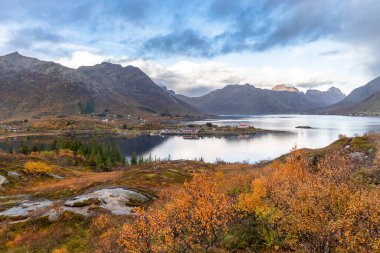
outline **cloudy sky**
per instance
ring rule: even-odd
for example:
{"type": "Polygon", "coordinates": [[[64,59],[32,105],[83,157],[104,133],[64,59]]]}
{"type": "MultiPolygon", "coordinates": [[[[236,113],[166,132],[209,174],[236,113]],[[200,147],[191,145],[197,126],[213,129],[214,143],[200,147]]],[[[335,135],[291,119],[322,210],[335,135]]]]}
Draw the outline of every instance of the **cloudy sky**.
{"type": "Polygon", "coordinates": [[[92,65],[105,61],[140,67],[160,85],[164,85],[180,93],[196,96],[229,84],[242,84],[249,83],[259,87],[268,88],[281,83],[292,85],[302,89],[315,88],[324,90],[331,86],[339,87],[346,93],[380,75],[380,0],[192,0],[185,1],[169,0],[64,0],[0,0],[0,55],[15,51],[45,60],[52,60],[73,68],[83,65],[92,65]]]}

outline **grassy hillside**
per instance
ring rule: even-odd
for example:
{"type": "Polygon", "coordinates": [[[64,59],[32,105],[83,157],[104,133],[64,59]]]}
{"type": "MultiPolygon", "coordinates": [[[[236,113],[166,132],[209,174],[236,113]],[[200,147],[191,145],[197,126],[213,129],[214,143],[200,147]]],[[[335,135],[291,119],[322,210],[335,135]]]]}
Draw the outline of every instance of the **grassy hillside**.
{"type": "Polygon", "coordinates": [[[352,91],[348,96],[341,101],[335,104],[328,107],[316,110],[320,113],[345,114],[356,113],[372,113],[377,110],[376,99],[375,97],[366,102],[366,100],[376,93],[380,92],[380,76],[365,85],[357,88],[352,91]]]}
{"type": "Polygon", "coordinates": [[[20,173],[21,178],[9,178],[9,183],[0,188],[0,212],[18,204],[17,199],[30,195],[31,200],[49,199],[56,202],[54,209],[58,216],[45,216],[43,210],[31,214],[28,220],[15,223],[7,217],[1,217],[0,230],[0,252],[376,252],[379,246],[380,235],[377,231],[380,224],[380,170],[380,135],[350,138],[343,137],[326,148],[314,150],[306,149],[296,150],[275,160],[258,165],[240,164],[209,164],[198,161],[145,161],[140,164],[108,172],[94,172],[92,165],[76,152],[71,153],[67,150],[56,153],[36,152],[28,155],[0,153],[0,174],[8,177],[8,171],[20,173]],[[134,210],[135,215],[115,215],[99,207],[99,200],[83,201],[76,208],[88,208],[94,214],[87,217],[68,211],[60,211],[59,201],[93,190],[111,186],[126,187],[149,197],[151,201],[144,203],[135,200],[127,204],[140,208],[134,210]],[[52,167],[52,172],[65,178],[58,179],[43,174],[37,175],[27,174],[24,170],[25,163],[32,160],[43,162],[52,167]]]}
{"type": "Polygon", "coordinates": [[[352,111],[355,113],[364,113],[374,115],[380,115],[380,92],[377,92],[366,99],[352,108],[352,111]]]}

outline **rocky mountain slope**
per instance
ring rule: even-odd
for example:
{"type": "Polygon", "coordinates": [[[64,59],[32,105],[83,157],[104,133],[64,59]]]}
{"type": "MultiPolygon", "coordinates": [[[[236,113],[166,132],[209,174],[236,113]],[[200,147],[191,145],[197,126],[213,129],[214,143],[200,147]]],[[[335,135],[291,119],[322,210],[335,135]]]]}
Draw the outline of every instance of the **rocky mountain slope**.
{"type": "Polygon", "coordinates": [[[360,114],[362,113],[367,114],[376,115],[380,115],[380,92],[377,92],[375,93],[358,104],[353,107],[351,113],[360,114]]]}
{"type": "Polygon", "coordinates": [[[164,91],[139,69],[132,66],[123,67],[119,65],[104,63],[91,67],[82,67],[78,69],[72,69],[53,62],[41,61],[37,59],[23,56],[16,52],[0,57],[0,118],[33,116],[68,115],[104,112],[106,109],[116,114],[149,113],[192,114],[197,113],[195,109],[189,105],[164,91]]]}
{"type": "Polygon", "coordinates": [[[296,88],[291,86],[287,86],[283,84],[279,84],[281,85],[277,85],[273,87],[272,88],[273,91],[283,91],[294,92],[298,92],[300,91],[296,88]]]}
{"type": "Polygon", "coordinates": [[[376,78],[365,85],[357,88],[352,91],[348,96],[339,102],[328,107],[318,110],[318,112],[323,113],[339,114],[362,113],[367,113],[371,114],[377,110],[378,105],[380,102],[378,93],[380,92],[380,77],[376,78]]]}
{"type": "Polygon", "coordinates": [[[339,88],[332,87],[325,91],[321,91],[313,89],[307,90],[305,94],[307,98],[315,103],[320,104],[324,106],[326,106],[334,104],[340,101],[346,97],[347,96],[338,89],[339,88]]]}
{"type": "Polygon", "coordinates": [[[300,113],[311,109],[333,104],[346,96],[334,87],[325,92],[315,91],[310,91],[306,93],[294,91],[280,91],[256,88],[252,85],[247,84],[245,85],[229,85],[223,88],[211,92],[203,96],[191,98],[181,95],[176,95],[181,99],[190,104],[199,110],[206,113],[225,114],[267,114],[271,113],[275,114],[290,113],[300,113]]]}

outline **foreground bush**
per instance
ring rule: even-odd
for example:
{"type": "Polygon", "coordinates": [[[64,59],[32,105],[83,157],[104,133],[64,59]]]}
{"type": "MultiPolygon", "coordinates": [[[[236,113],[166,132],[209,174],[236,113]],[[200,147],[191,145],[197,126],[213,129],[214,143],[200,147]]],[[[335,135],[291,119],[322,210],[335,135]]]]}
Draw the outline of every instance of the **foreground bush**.
{"type": "Polygon", "coordinates": [[[29,161],[30,162],[26,162],[24,166],[24,172],[27,174],[38,175],[42,175],[48,173],[49,173],[52,171],[52,167],[47,164],[43,162],[39,162],[29,161]]]}
{"type": "Polygon", "coordinates": [[[252,192],[240,195],[239,209],[257,217],[262,221],[261,225],[262,237],[266,240],[266,244],[274,249],[281,248],[285,250],[305,252],[380,252],[380,194],[379,189],[374,189],[365,185],[359,185],[352,182],[351,175],[356,169],[353,162],[338,153],[329,155],[319,162],[317,166],[311,166],[306,155],[294,153],[285,163],[277,163],[275,171],[253,181],[252,186],[252,192]]]}
{"type": "Polygon", "coordinates": [[[171,194],[162,206],[156,209],[144,210],[140,209],[136,212],[137,216],[134,222],[124,224],[119,241],[126,252],[195,252],[206,251],[211,248],[216,246],[220,243],[223,234],[227,229],[229,223],[234,216],[234,212],[228,196],[221,191],[222,182],[220,177],[213,178],[204,174],[197,174],[191,181],[184,184],[183,188],[171,194]]]}

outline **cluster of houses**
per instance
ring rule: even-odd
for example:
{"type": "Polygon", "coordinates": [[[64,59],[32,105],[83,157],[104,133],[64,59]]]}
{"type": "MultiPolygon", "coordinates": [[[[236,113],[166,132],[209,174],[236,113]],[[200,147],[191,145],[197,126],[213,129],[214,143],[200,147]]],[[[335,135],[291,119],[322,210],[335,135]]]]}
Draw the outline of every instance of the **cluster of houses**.
{"type": "Polygon", "coordinates": [[[2,125],[1,124],[0,129],[6,131],[17,132],[19,129],[18,128],[7,125],[2,125]]]}
{"type": "MultiPolygon", "coordinates": [[[[114,120],[115,119],[119,119],[124,117],[120,115],[118,115],[107,113],[97,114],[98,121],[99,120],[104,123],[113,122],[114,120]]],[[[146,120],[140,117],[137,118],[138,122],[138,125],[143,126],[146,124],[146,120]]],[[[132,120],[133,119],[132,115],[127,115],[125,118],[128,120],[132,120]]]]}
{"type": "MultiPolygon", "coordinates": [[[[197,135],[201,129],[196,127],[192,127],[194,128],[190,128],[172,129],[167,129],[161,130],[161,135],[177,135],[188,136],[197,135]]],[[[249,124],[246,124],[242,123],[235,126],[236,127],[240,129],[245,129],[253,127],[249,124]]],[[[217,128],[213,128],[214,132],[216,129],[217,128]]]]}
{"type": "Polygon", "coordinates": [[[236,127],[242,129],[246,129],[251,127],[251,125],[243,123],[238,124],[236,127]]]}
{"type": "Polygon", "coordinates": [[[200,129],[196,128],[184,128],[180,129],[167,129],[161,130],[161,135],[197,135],[199,133],[200,129]]]}

